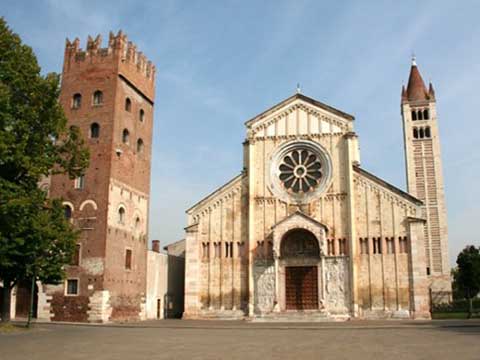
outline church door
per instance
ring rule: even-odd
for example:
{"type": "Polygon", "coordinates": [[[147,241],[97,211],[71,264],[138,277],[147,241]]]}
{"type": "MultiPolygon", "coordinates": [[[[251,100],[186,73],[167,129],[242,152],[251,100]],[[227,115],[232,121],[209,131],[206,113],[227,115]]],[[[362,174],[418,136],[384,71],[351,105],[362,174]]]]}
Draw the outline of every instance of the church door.
{"type": "Polygon", "coordinates": [[[318,297],[317,266],[304,266],[302,267],[286,267],[286,310],[309,310],[318,309],[318,297]]]}

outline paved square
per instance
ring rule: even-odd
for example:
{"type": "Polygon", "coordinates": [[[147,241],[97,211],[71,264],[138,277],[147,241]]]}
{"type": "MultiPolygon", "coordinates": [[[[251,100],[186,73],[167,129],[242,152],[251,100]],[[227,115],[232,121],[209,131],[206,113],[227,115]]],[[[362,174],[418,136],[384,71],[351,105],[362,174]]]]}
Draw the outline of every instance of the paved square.
{"type": "Polygon", "coordinates": [[[435,321],[429,322],[395,321],[328,323],[264,323],[205,321],[167,321],[102,326],[76,325],[36,324],[34,330],[0,335],[0,360],[33,359],[93,359],[98,360],[117,359],[240,359],[244,360],[265,359],[396,359],[459,359],[480,359],[480,321],[435,321]]]}

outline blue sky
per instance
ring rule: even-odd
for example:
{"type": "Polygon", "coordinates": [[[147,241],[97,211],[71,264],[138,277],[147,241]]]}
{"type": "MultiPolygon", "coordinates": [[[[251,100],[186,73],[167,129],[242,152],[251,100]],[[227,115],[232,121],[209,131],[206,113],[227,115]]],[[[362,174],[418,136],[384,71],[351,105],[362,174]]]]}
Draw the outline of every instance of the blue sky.
{"type": "Polygon", "coordinates": [[[450,238],[450,256],[453,263],[458,252],[467,244],[480,245],[480,237],[475,224],[480,220],[480,153],[477,140],[480,127],[480,116],[478,112],[480,69],[480,23],[478,19],[480,5],[478,1],[211,1],[130,1],[4,0],[1,13],[10,25],[35,51],[44,72],[61,72],[65,39],[79,37],[83,48],[88,34],[100,34],[107,40],[109,31],[122,29],[157,66],[156,93],[150,217],[150,239],[159,239],[165,244],[182,238],[186,220],[185,209],[241,171],[242,142],[245,136],[244,121],[293,94],[297,83],[301,84],[303,93],[354,115],[360,140],[363,167],[401,188],[405,188],[405,180],[399,91],[408,78],[411,54],[415,52],[420,70],[426,82],[432,81],[436,90],[441,135],[450,238]]]}

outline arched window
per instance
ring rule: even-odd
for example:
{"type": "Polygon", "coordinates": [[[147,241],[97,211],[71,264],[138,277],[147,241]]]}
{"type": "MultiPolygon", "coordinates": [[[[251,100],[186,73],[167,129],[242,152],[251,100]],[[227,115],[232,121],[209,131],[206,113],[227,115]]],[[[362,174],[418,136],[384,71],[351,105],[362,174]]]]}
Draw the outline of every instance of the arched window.
{"type": "Polygon", "coordinates": [[[130,143],[129,142],[129,131],[126,129],[124,129],[122,135],[122,142],[126,144],[130,143]]]}
{"type": "Polygon", "coordinates": [[[428,120],[429,118],[429,111],[428,109],[424,109],[423,114],[423,116],[424,120],[428,120]]]}
{"type": "Polygon", "coordinates": [[[417,120],[417,118],[416,111],[412,110],[411,114],[412,118],[413,121],[417,120]]]}
{"type": "Polygon", "coordinates": [[[143,109],[140,109],[139,114],[139,118],[140,122],[144,122],[145,113],[143,109]]]}
{"type": "Polygon", "coordinates": [[[419,135],[420,139],[423,139],[424,137],[424,130],[425,129],[421,128],[419,130],[419,135]]]}
{"type": "Polygon", "coordinates": [[[430,138],[431,136],[431,134],[430,127],[426,127],[425,130],[425,136],[426,138],[430,138]]]}
{"type": "Polygon", "coordinates": [[[102,91],[98,90],[94,92],[93,97],[93,105],[101,105],[103,102],[103,95],[102,91]]]}
{"type": "Polygon", "coordinates": [[[423,120],[423,114],[422,110],[419,110],[417,113],[417,119],[419,120],[423,120]]]}
{"type": "Polygon", "coordinates": [[[413,137],[416,139],[418,139],[419,135],[418,133],[418,129],[417,128],[413,128],[413,137]]]}
{"type": "Polygon", "coordinates": [[[72,210],[71,206],[65,204],[64,207],[64,215],[67,220],[70,220],[72,217],[72,210]]]}
{"type": "Polygon", "coordinates": [[[138,232],[140,229],[141,222],[139,217],[137,216],[135,220],[135,230],[138,232]]]}
{"type": "Polygon", "coordinates": [[[127,97],[125,101],[125,110],[129,112],[131,111],[131,106],[132,106],[130,98],[127,97]]]}
{"type": "Polygon", "coordinates": [[[124,224],[125,220],[125,211],[124,207],[120,207],[118,210],[118,223],[120,224],[124,224]]]}
{"type": "Polygon", "coordinates": [[[75,109],[79,109],[81,106],[81,101],[82,97],[81,94],[77,93],[73,95],[72,104],[72,108],[75,109]]]}
{"type": "Polygon", "coordinates": [[[98,123],[92,123],[90,127],[90,138],[99,138],[100,132],[100,127],[98,123]]]}
{"type": "Polygon", "coordinates": [[[140,137],[137,141],[137,151],[138,153],[142,153],[144,149],[144,143],[142,139],[140,137]]]}

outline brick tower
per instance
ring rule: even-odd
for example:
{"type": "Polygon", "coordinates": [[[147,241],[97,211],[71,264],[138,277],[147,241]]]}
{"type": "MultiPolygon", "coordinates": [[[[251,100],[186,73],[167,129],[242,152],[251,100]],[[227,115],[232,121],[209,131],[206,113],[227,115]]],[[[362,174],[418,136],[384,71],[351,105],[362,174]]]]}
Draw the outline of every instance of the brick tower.
{"type": "Polygon", "coordinates": [[[50,192],[51,197],[63,197],[66,214],[81,232],[74,263],[67,268],[68,279],[61,286],[44,286],[45,296],[39,296],[39,317],[49,317],[53,320],[62,320],[103,322],[116,319],[142,319],[145,312],[146,266],[151,151],[153,120],[155,67],[127,38],[121,31],[116,35],[110,33],[107,47],[101,48],[101,37],[88,38],[86,49],[80,49],[78,38],[71,42],[67,39],[65,50],[60,101],[70,124],[80,128],[91,155],[90,165],[84,177],[72,180],[65,176],[52,176],[50,192]]]}
{"type": "Polygon", "coordinates": [[[431,82],[428,91],[413,58],[407,88],[402,87],[401,112],[403,121],[407,184],[409,193],[423,201],[423,216],[426,220],[425,229],[426,273],[430,281],[432,292],[451,291],[450,278],[450,269],[448,253],[448,241],[447,220],[442,169],[442,164],[436,105],[435,93],[431,82]]]}

